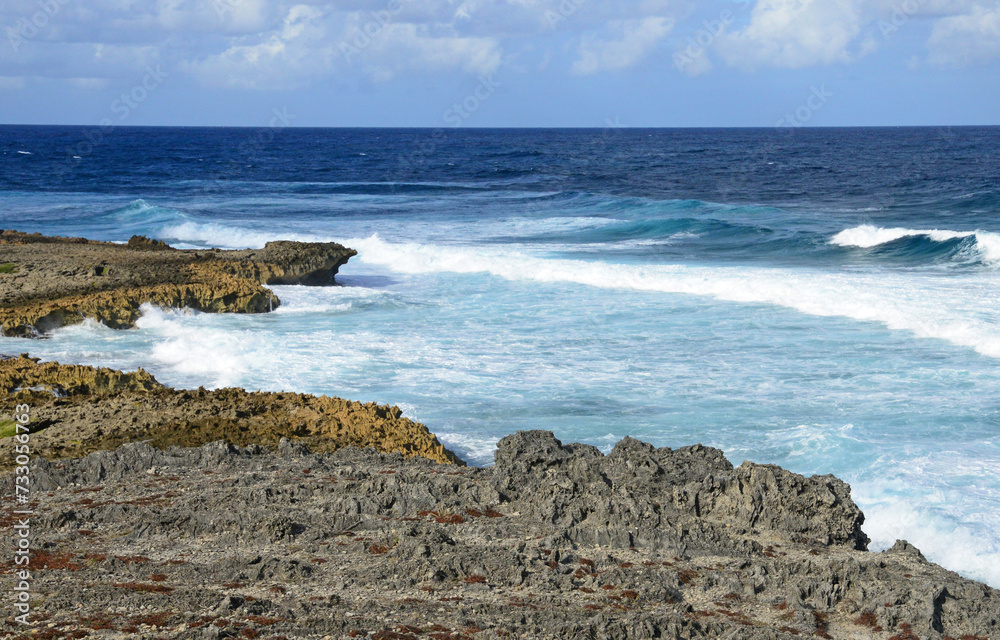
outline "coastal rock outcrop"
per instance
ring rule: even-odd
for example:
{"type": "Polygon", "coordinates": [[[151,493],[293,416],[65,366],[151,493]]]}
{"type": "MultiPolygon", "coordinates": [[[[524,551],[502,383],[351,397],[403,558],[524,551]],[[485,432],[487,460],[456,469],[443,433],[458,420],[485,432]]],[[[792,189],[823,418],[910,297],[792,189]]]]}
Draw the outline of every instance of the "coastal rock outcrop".
{"type": "Polygon", "coordinates": [[[746,462],[735,470],[721,451],[697,445],[678,449],[660,448],[626,437],[606,457],[595,447],[577,444],[563,445],[548,432],[520,432],[500,440],[493,483],[506,498],[530,502],[537,518],[564,527],[570,541],[671,550],[681,553],[696,547],[704,549],[717,547],[722,539],[715,527],[723,526],[734,543],[744,545],[733,534],[764,533],[784,536],[788,541],[866,549],[868,539],[860,529],[865,517],[850,498],[850,487],[832,475],[807,479],[774,466],[746,462]],[[671,525],[693,515],[702,524],[696,529],[676,529],[671,525]]]}
{"type": "MultiPolygon", "coordinates": [[[[880,554],[862,550],[859,512],[846,485],[828,476],[803,477],[775,467],[744,464],[735,468],[716,450],[699,446],[670,450],[626,439],[607,456],[587,445],[563,444],[547,432],[522,432],[499,441],[494,468],[443,467],[421,458],[350,447],[326,454],[313,453],[299,443],[283,439],[275,450],[210,443],[197,448],[156,448],[141,442],[71,460],[36,460],[32,470],[36,532],[32,589],[42,595],[33,615],[63,637],[95,630],[117,636],[175,638],[242,637],[416,639],[529,638],[729,638],[751,640],[837,639],[924,640],[1000,638],[1000,592],[933,565],[905,541],[880,554]]],[[[0,632],[20,632],[8,618],[0,632]]]]}
{"type": "MultiPolygon", "coordinates": [[[[31,406],[33,451],[49,459],[83,456],[94,451],[112,449],[129,442],[144,441],[156,446],[196,446],[219,440],[242,446],[253,444],[275,448],[283,437],[304,443],[319,453],[349,446],[373,447],[380,451],[420,456],[442,463],[465,464],[442,445],[424,425],[405,418],[398,407],[296,393],[250,392],[235,388],[213,390],[178,390],[165,387],[143,370],[127,373],[104,368],[41,362],[24,354],[0,359],[0,412],[9,416],[16,404],[27,403],[31,406]]],[[[0,462],[0,468],[9,468],[10,459],[0,462]]]]}
{"type": "Polygon", "coordinates": [[[9,265],[0,275],[0,330],[7,336],[33,337],[89,317],[114,328],[133,328],[144,303],[173,308],[185,307],[208,312],[262,313],[281,305],[279,299],[265,284],[332,284],[339,268],[357,252],[336,243],[269,242],[263,249],[228,251],[216,250],[178,250],[158,241],[135,235],[126,245],[76,238],[50,237],[13,231],[0,231],[0,264],[9,265]]]}

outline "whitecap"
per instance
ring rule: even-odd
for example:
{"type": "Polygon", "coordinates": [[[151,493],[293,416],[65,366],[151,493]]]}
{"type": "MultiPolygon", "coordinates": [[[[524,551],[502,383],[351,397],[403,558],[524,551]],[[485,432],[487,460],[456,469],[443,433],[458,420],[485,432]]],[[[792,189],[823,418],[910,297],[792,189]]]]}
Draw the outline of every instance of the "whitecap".
{"type": "Polygon", "coordinates": [[[218,247],[223,248],[262,248],[267,242],[277,240],[288,240],[304,242],[320,242],[329,241],[333,239],[310,234],[254,231],[249,229],[213,223],[198,223],[189,221],[178,224],[172,224],[162,227],[157,235],[161,239],[184,248],[218,247]]]}
{"type": "Polygon", "coordinates": [[[936,242],[943,242],[959,238],[975,237],[977,248],[985,261],[1000,264],[1000,233],[984,231],[960,231],[932,229],[886,228],[869,225],[862,225],[844,230],[831,237],[830,244],[847,247],[871,248],[907,237],[925,236],[936,242]]]}
{"type": "Polygon", "coordinates": [[[1000,318],[994,279],[974,274],[946,278],[920,277],[909,274],[875,273],[839,273],[773,268],[716,267],[696,265],[633,265],[564,259],[543,259],[515,249],[459,248],[412,243],[388,243],[376,235],[347,241],[359,251],[358,262],[389,268],[397,272],[415,274],[447,272],[460,273],[487,273],[513,281],[562,282],[602,288],[694,295],[735,303],[777,305],[819,317],[843,317],[865,322],[877,322],[892,330],[907,331],[918,337],[941,339],[991,357],[1000,358],[1000,334],[995,330],[1000,318]]]}

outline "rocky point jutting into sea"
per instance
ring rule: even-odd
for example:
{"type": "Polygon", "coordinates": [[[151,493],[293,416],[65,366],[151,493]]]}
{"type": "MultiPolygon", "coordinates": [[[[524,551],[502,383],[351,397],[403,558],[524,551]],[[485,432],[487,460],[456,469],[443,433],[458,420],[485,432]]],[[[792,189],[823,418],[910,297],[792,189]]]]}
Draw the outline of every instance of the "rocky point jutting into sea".
{"type": "MultiPolygon", "coordinates": [[[[547,431],[516,432],[500,441],[492,468],[466,468],[425,426],[404,418],[398,408],[295,393],[254,393],[239,389],[173,390],[146,373],[43,362],[11,353],[0,362],[0,399],[5,421],[16,404],[29,404],[32,418],[33,608],[34,632],[5,618],[2,637],[215,638],[748,638],[998,639],[1000,631],[1000,592],[934,565],[904,540],[883,553],[868,552],[863,516],[845,483],[830,475],[806,478],[774,466],[746,462],[735,468],[719,450],[696,445],[670,450],[625,437],[608,456],[589,444],[563,444],[547,431]]],[[[139,237],[128,246],[3,232],[0,239],[0,294],[4,332],[30,337],[89,316],[117,327],[132,327],[144,302],[212,311],[265,312],[279,302],[262,284],[281,282],[327,283],[354,252],[339,245],[273,243],[258,251],[178,251],[139,237]]],[[[13,473],[7,472],[4,485],[12,496],[13,473]]],[[[8,532],[14,516],[2,515],[8,532]]]]}
{"type": "Polygon", "coordinates": [[[237,251],[178,251],[159,241],[133,235],[127,245],[76,238],[49,237],[12,231],[0,231],[0,265],[7,265],[0,275],[0,328],[7,336],[32,336],[91,317],[113,328],[131,328],[140,315],[140,306],[145,303],[210,312],[261,313],[277,307],[281,302],[264,284],[331,285],[338,270],[356,251],[333,243],[268,242],[264,249],[237,251]]]}

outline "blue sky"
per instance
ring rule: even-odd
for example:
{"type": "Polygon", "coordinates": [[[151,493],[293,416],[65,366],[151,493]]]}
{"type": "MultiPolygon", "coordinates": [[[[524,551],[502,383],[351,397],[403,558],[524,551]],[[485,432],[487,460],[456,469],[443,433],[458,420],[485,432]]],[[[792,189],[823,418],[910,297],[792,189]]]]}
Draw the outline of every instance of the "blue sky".
{"type": "Polygon", "coordinates": [[[292,126],[791,126],[1000,124],[1000,0],[4,0],[0,9],[0,122],[49,124],[192,125],[266,126],[276,118],[292,126]]]}

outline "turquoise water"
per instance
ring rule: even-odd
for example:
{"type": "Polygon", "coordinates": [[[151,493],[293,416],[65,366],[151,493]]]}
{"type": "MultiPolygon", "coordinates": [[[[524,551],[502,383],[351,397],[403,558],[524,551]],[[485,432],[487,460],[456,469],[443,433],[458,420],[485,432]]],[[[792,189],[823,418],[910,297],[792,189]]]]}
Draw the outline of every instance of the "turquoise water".
{"type": "MultiPolygon", "coordinates": [[[[599,191],[598,165],[588,165],[589,190],[566,190],[559,168],[542,164],[539,178],[449,175],[446,159],[459,159],[457,150],[421,179],[402,183],[328,179],[235,181],[210,188],[182,171],[94,191],[82,183],[46,190],[26,179],[4,191],[4,226],[124,240],[134,232],[162,238],[179,247],[256,247],[271,239],[335,240],[359,250],[331,288],[274,287],[283,304],[272,314],[239,317],[147,308],[136,331],[114,331],[91,322],[58,331],[45,341],[0,338],[0,353],[30,352],[42,358],[132,369],[142,366],[168,385],[290,390],[398,404],[469,462],[489,465],[496,440],[517,429],[551,429],[563,440],[589,442],[607,450],[624,435],[671,447],[700,442],[723,449],[731,461],[772,462],[801,473],[833,473],[851,483],[876,550],[905,537],[942,565],[1000,587],[1000,241],[996,187],[966,171],[870,185],[849,176],[768,178],[761,167],[730,196],[706,194],[693,175],[673,187],[673,199],[641,185],[642,196],[599,191]]],[[[477,171],[500,162],[504,143],[482,157],[464,146],[477,171]]],[[[652,177],[634,168],[639,186],[652,177]]]]}

